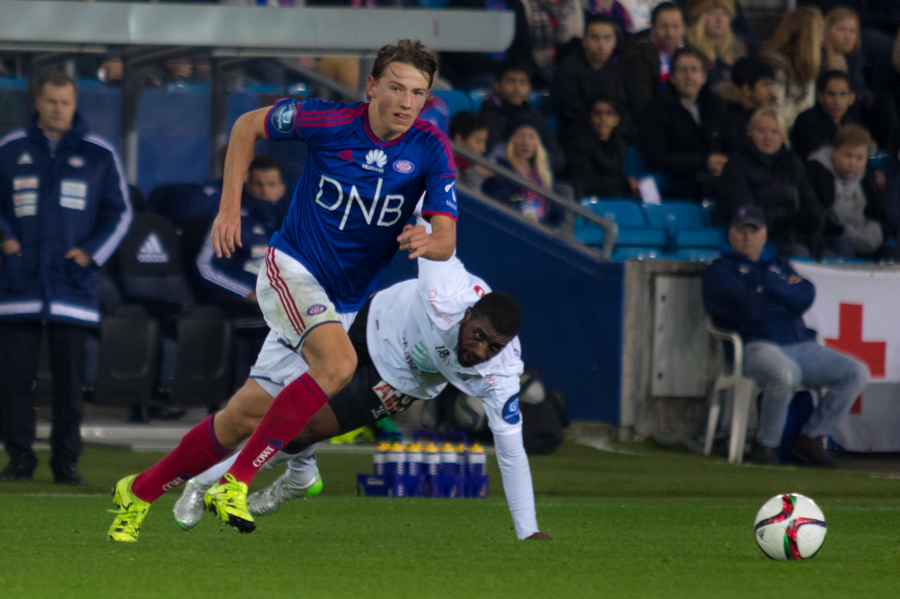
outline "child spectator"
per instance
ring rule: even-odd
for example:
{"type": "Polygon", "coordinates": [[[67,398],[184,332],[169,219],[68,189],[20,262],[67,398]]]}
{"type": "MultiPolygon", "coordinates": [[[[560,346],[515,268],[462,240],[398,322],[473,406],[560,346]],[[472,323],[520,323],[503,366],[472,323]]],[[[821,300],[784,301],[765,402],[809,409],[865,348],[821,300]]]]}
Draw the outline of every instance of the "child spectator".
{"type": "Polygon", "coordinates": [[[586,115],[590,109],[592,99],[602,96],[615,99],[621,107],[626,100],[622,83],[621,66],[614,53],[617,47],[617,24],[605,14],[593,14],[587,16],[581,51],[573,52],[562,61],[555,74],[550,99],[551,105],[558,116],[560,141],[570,139],[572,135],[583,132],[586,115]]]}
{"type": "Polygon", "coordinates": [[[626,148],[625,142],[618,128],[621,118],[615,103],[607,98],[599,98],[593,103],[589,118],[590,129],[579,134],[569,147],[567,158],[569,178],[574,185],[576,196],[624,197],[635,195],[637,184],[635,180],[627,177],[624,172],[626,148]]]}
{"type": "Polygon", "coordinates": [[[760,108],[771,105],[775,102],[774,91],[774,73],[771,67],[766,63],[757,59],[747,58],[741,58],[736,61],[732,70],[730,81],[721,82],[715,89],[719,96],[723,98],[732,117],[734,128],[740,138],[746,134],[748,125],[753,114],[760,108]]]}
{"type": "Polygon", "coordinates": [[[821,11],[817,8],[809,6],[801,6],[785,16],[771,38],[764,43],[759,56],[771,65],[775,73],[775,87],[776,105],[789,130],[798,115],[815,104],[815,83],[820,68],[822,47],[824,36],[824,21],[821,11]]]}
{"type": "Polygon", "coordinates": [[[859,122],[850,107],[855,103],[856,97],[851,87],[849,75],[842,71],[828,71],[819,79],[816,105],[798,116],[791,132],[791,142],[795,151],[801,158],[806,159],[815,151],[821,147],[831,145],[841,124],[859,122]]]}
{"type": "MultiPolygon", "coordinates": [[[[452,141],[480,155],[485,154],[488,132],[487,125],[482,117],[471,112],[461,111],[456,114],[450,122],[449,135],[452,141]]],[[[493,176],[493,172],[486,168],[470,162],[465,157],[454,153],[454,158],[457,169],[457,183],[467,186],[476,190],[480,190],[485,179],[493,176]]]]}
{"type": "Polygon", "coordinates": [[[705,56],[710,66],[706,82],[711,86],[730,78],[731,70],[736,60],[746,55],[747,51],[744,42],[735,36],[731,28],[731,22],[735,16],[735,0],[701,0],[691,6],[689,14],[690,25],[685,36],[687,43],[699,49],[705,56]]]}
{"type": "Polygon", "coordinates": [[[868,155],[873,146],[873,141],[867,130],[857,124],[848,124],[840,127],[831,147],[823,147],[813,153],[807,165],[807,169],[811,184],[816,191],[825,216],[823,235],[826,253],[846,257],[876,255],[891,232],[890,221],[881,204],[878,184],[873,170],[867,167],[868,155]]]}
{"type": "Polygon", "coordinates": [[[553,132],[542,115],[527,103],[531,89],[531,71],[525,63],[509,60],[500,64],[497,71],[493,91],[484,98],[480,113],[488,125],[488,149],[490,153],[509,140],[502,133],[508,129],[507,125],[514,117],[527,116],[534,124],[549,155],[551,166],[554,172],[563,172],[565,158],[553,132]]]}
{"type": "MultiPolygon", "coordinates": [[[[537,129],[538,123],[529,115],[520,115],[510,121],[508,129],[508,141],[504,156],[496,160],[498,164],[514,171],[536,185],[551,189],[554,183],[547,152],[542,143],[537,129]]],[[[515,207],[528,218],[542,224],[557,224],[558,213],[544,197],[511,181],[495,176],[486,180],[482,188],[484,193],[502,202],[515,207]]]]}
{"type": "Polygon", "coordinates": [[[639,120],[640,134],[638,138],[638,147],[649,168],[663,172],[672,179],[666,192],[669,197],[690,198],[699,201],[713,194],[715,183],[728,159],[728,155],[737,149],[738,141],[730,116],[722,101],[705,86],[707,72],[704,55],[691,46],[677,50],[672,58],[672,74],[663,93],[653,99],[643,111],[639,120]]]}
{"type": "Polygon", "coordinates": [[[602,15],[608,17],[623,33],[630,34],[635,32],[631,17],[627,9],[617,0],[584,0],[584,6],[586,14],[586,21],[590,19],[590,15],[602,15]]]}
{"type": "Polygon", "coordinates": [[[775,106],[768,106],[757,111],[752,118],[748,130],[748,135],[739,152],[731,157],[724,169],[718,185],[713,221],[719,226],[727,226],[740,206],[754,205],[762,209],[768,224],[769,238],[781,254],[787,257],[809,257],[818,245],[822,224],[822,217],[819,203],[806,175],[803,163],[786,145],[787,134],[784,122],[775,106]]]}
{"type": "Polygon", "coordinates": [[[632,114],[635,115],[649,103],[651,99],[663,90],[669,77],[671,56],[684,44],[684,34],[685,28],[683,15],[679,6],[672,2],[663,2],[654,8],[652,12],[649,38],[640,39],[631,44],[623,55],[624,85],[632,114]]]}

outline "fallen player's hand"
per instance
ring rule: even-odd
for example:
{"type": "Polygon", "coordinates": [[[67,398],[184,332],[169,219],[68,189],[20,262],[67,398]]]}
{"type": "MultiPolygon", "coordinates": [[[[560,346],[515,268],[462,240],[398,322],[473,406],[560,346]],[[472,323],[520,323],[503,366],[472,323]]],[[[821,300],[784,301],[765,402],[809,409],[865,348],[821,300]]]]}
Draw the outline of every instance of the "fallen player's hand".
{"type": "Polygon", "coordinates": [[[551,536],[545,533],[541,532],[535,532],[524,540],[553,540],[551,536]]]}
{"type": "Polygon", "coordinates": [[[409,258],[414,259],[423,255],[427,252],[429,243],[429,235],[424,226],[420,225],[414,226],[410,225],[406,225],[397,239],[400,245],[400,250],[406,251],[410,252],[409,258]]]}
{"type": "Polygon", "coordinates": [[[213,224],[211,234],[211,240],[217,257],[223,257],[230,258],[236,247],[242,247],[241,238],[241,225],[240,210],[235,213],[225,212],[220,211],[216,217],[213,224]]]}

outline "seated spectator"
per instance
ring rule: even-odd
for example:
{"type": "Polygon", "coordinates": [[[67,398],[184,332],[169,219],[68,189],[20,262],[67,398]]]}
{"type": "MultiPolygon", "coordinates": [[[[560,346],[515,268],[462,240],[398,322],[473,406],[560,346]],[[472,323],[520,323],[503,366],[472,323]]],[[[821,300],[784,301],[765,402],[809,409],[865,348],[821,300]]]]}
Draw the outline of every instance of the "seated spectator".
{"type": "Polygon", "coordinates": [[[672,74],[662,94],[653,99],[643,111],[638,121],[640,129],[638,147],[648,167],[666,174],[672,179],[666,194],[671,197],[690,198],[699,201],[713,194],[716,181],[728,159],[728,155],[737,149],[738,139],[724,103],[705,86],[706,72],[705,57],[697,49],[686,47],[676,51],[672,59],[672,74]]]}
{"type": "Polygon", "coordinates": [[[586,26],[592,15],[602,15],[608,17],[618,28],[618,29],[626,34],[630,34],[635,32],[631,16],[626,8],[617,0],[584,0],[583,5],[585,9],[586,17],[586,26]]]}
{"type": "Polygon", "coordinates": [[[818,8],[807,6],[800,6],[784,17],[771,38],[764,43],[760,52],[760,58],[767,61],[772,67],[775,73],[775,88],[776,104],[789,130],[792,126],[798,114],[813,106],[815,101],[815,84],[821,64],[821,51],[824,35],[824,20],[821,12],[818,8]]]}
{"type": "Polygon", "coordinates": [[[768,237],[783,256],[790,257],[808,257],[818,247],[822,225],[822,217],[818,201],[806,175],[803,163],[786,145],[786,129],[776,107],[770,106],[757,110],[748,126],[748,135],[737,154],[733,155],[724,168],[718,187],[717,199],[714,211],[714,222],[719,226],[726,226],[740,206],[754,205],[761,209],[768,224],[768,237]]]}
{"type": "Polygon", "coordinates": [[[747,49],[743,41],[735,36],[731,28],[731,22],[735,16],[735,0],[701,0],[691,5],[689,13],[690,24],[685,37],[687,43],[699,49],[705,56],[710,66],[706,80],[711,87],[722,81],[730,79],[732,67],[737,59],[747,55],[747,49]]]}
{"type": "Polygon", "coordinates": [[[879,189],[874,170],[867,167],[869,153],[873,146],[873,141],[868,131],[859,125],[847,124],[839,129],[832,146],[824,147],[813,153],[807,165],[807,170],[810,181],[817,194],[825,216],[823,235],[826,254],[848,257],[876,255],[891,234],[890,220],[882,206],[879,189]]]}
{"type": "Polygon", "coordinates": [[[615,103],[608,99],[600,98],[594,102],[589,117],[590,130],[580,132],[573,143],[567,146],[567,159],[569,179],[574,185],[576,196],[624,197],[636,195],[637,181],[626,176],[624,170],[625,166],[626,144],[619,130],[620,114],[615,103]]]}
{"type": "Polygon", "coordinates": [[[663,2],[654,8],[651,15],[650,35],[646,38],[635,38],[624,51],[622,59],[625,89],[632,115],[637,115],[650,101],[653,97],[662,92],[669,77],[671,56],[684,44],[685,25],[682,12],[678,5],[671,2],[663,2]]]}
{"type": "MultiPolygon", "coordinates": [[[[532,183],[549,189],[553,188],[554,180],[549,164],[548,153],[544,147],[537,129],[539,123],[528,114],[518,116],[510,121],[508,129],[508,140],[505,155],[497,159],[498,164],[514,171],[532,183]]],[[[540,195],[516,183],[498,176],[486,179],[482,187],[484,193],[506,204],[514,207],[530,219],[543,224],[557,224],[560,216],[552,203],[540,195]]]]}
{"type": "Polygon", "coordinates": [[[745,135],[752,115],[760,108],[774,104],[774,73],[771,67],[766,63],[757,59],[741,58],[736,61],[731,74],[731,80],[721,82],[715,89],[716,93],[723,98],[732,117],[735,131],[741,136],[745,135]]]}
{"type": "MultiPolygon", "coordinates": [[[[462,146],[480,155],[485,155],[488,132],[487,125],[482,117],[471,112],[461,111],[456,114],[450,122],[449,133],[450,138],[454,143],[462,146]]],[[[493,171],[471,162],[463,156],[455,153],[454,158],[457,170],[456,180],[458,184],[464,185],[476,190],[480,190],[485,179],[493,176],[493,171]]]]}
{"type": "Polygon", "coordinates": [[[560,140],[568,140],[573,135],[584,131],[585,117],[588,113],[593,99],[601,96],[614,99],[619,106],[624,106],[627,99],[623,92],[621,66],[615,54],[617,43],[617,27],[610,17],[601,14],[587,16],[581,51],[572,53],[564,59],[557,69],[551,90],[550,103],[558,117],[560,140]]]}
{"type": "Polygon", "coordinates": [[[702,293],[704,306],[716,326],[739,333],[744,343],[743,371],[763,390],[757,433],[748,456],[754,461],[766,464],[779,464],[776,449],[780,444],[787,420],[789,405],[800,386],[828,389],[791,445],[791,456],[804,463],[815,466],[835,467],[834,459],[824,450],[823,440],[832,433],[870,379],[867,367],[856,359],[816,343],[816,332],[806,327],[802,315],[811,305],[815,296],[814,284],[799,276],[786,258],[779,256],[773,246],[767,243],[767,228],[762,212],[757,206],[742,206],[736,211],[728,232],[729,244],[720,257],[707,267],[703,274],[702,293]]]}
{"type": "Polygon", "coordinates": [[[493,92],[487,95],[482,102],[480,113],[488,126],[488,150],[490,154],[500,146],[499,155],[503,153],[503,147],[509,139],[502,134],[508,129],[508,124],[513,118],[527,115],[534,123],[540,135],[543,146],[548,150],[552,171],[559,173],[564,167],[564,156],[553,132],[542,115],[527,103],[531,88],[531,73],[526,64],[510,60],[502,63],[497,71],[493,92]]]}
{"type": "Polygon", "coordinates": [[[558,55],[563,54],[566,46],[584,31],[584,15],[581,5],[581,0],[529,0],[523,2],[528,23],[533,59],[542,82],[547,86],[552,82],[554,62],[558,55]]]}
{"type": "Polygon", "coordinates": [[[854,112],[850,110],[856,99],[850,83],[849,75],[842,71],[829,71],[819,79],[817,95],[817,104],[799,115],[790,134],[791,143],[796,153],[805,159],[821,147],[831,145],[840,125],[858,122],[854,112]]]}

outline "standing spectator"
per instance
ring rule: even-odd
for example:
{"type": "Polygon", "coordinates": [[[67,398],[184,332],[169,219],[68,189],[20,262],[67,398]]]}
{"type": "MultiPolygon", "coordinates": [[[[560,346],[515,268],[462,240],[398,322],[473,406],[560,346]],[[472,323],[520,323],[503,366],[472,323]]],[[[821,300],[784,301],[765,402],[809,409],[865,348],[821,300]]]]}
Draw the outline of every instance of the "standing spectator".
{"type": "Polygon", "coordinates": [[[566,57],[558,67],[551,90],[550,102],[558,116],[560,140],[566,140],[584,131],[585,118],[594,99],[601,96],[614,99],[619,106],[624,106],[627,99],[624,94],[621,66],[615,54],[617,43],[617,27],[611,18],[602,13],[587,16],[581,50],[566,57]]]}
{"type": "Polygon", "coordinates": [[[815,83],[820,68],[822,47],[824,36],[824,20],[821,12],[818,8],[807,6],[800,6],[784,17],[772,37],[763,44],[759,57],[769,62],[775,73],[775,86],[776,104],[789,130],[798,115],[815,104],[815,83]]]}
{"type": "Polygon", "coordinates": [[[631,34],[635,32],[634,26],[630,15],[627,9],[617,0],[583,0],[586,16],[586,24],[592,15],[602,15],[607,17],[625,34],[631,34]]]}
{"type": "Polygon", "coordinates": [[[553,132],[542,115],[527,103],[531,89],[531,73],[526,64],[510,60],[504,62],[498,67],[493,92],[484,98],[480,113],[488,125],[488,150],[490,154],[499,147],[498,152],[502,153],[508,140],[503,134],[508,128],[508,124],[513,118],[525,115],[532,121],[541,138],[542,144],[547,150],[550,160],[552,170],[558,173],[563,171],[565,158],[553,132]]]}
{"type": "Polygon", "coordinates": [[[748,135],[737,154],[733,155],[724,169],[719,183],[713,222],[726,227],[739,207],[753,205],[761,209],[768,224],[768,236],[782,256],[791,257],[809,257],[818,246],[822,225],[822,217],[818,201],[806,175],[803,163],[786,145],[787,136],[784,122],[775,106],[759,109],[753,117],[748,128],[748,135]]]}
{"type": "MultiPolygon", "coordinates": [[[[537,128],[538,122],[528,115],[522,115],[510,120],[505,156],[496,159],[498,164],[514,171],[536,185],[551,189],[554,183],[547,152],[542,143],[537,128]]],[[[484,193],[502,202],[515,207],[527,217],[536,222],[547,224],[557,224],[560,215],[544,197],[507,179],[497,176],[486,179],[483,185],[484,193]]]]}
{"type": "MultiPolygon", "coordinates": [[[[465,111],[456,113],[451,121],[449,138],[455,143],[483,156],[486,152],[488,132],[487,125],[481,116],[465,111]]],[[[461,184],[476,190],[480,190],[485,179],[494,175],[492,171],[477,164],[470,163],[464,156],[454,153],[454,159],[457,169],[456,184],[461,184]]]]}
{"type": "Polygon", "coordinates": [[[542,82],[546,85],[552,82],[554,64],[560,51],[584,30],[584,14],[579,0],[523,0],[529,28],[532,54],[542,82]]]}
{"type": "Polygon", "coordinates": [[[652,98],[664,90],[670,71],[670,60],[676,50],[684,44],[685,25],[682,12],[678,5],[671,2],[663,2],[652,10],[649,38],[635,39],[623,53],[623,71],[625,79],[624,85],[632,114],[636,115],[649,103],[652,98]]]}
{"type": "Polygon", "coordinates": [[[739,332],[744,343],[744,371],[763,391],[756,438],[751,447],[750,458],[759,463],[779,464],[776,449],[781,443],[792,398],[800,386],[828,389],[791,446],[791,456],[812,466],[836,467],[833,459],[824,449],[824,438],[833,433],[841,419],[867,384],[869,377],[867,366],[855,359],[816,343],[816,333],[805,325],[802,315],[814,301],[815,289],[811,282],[800,277],[785,258],[779,256],[773,246],[767,243],[767,230],[762,211],[755,206],[743,206],[736,211],[728,232],[729,248],[703,272],[702,293],[704,306],[716,326],[739,332]]]}
{"type": "Polygon", "coordinates": [[[743,41],[733,34],[731,23],[735,16],[735,0],[701,0],[691,6],[689,16],[690,25],[685,36],[687,43],[697,48],[705,55],[710,66],[706,80],[711,87],[722,81],[730,79],[732,67],[737,59],[747,55],[747,49],[743,41]]]}
{"type": "Polygon", "coordinates": [[[813,153],[807,165],[807,170],[811,184],[816,191],[825,216],[823,235],[825,243],[825,253],[847,257],[859,256],[871,257],[877,254],[891,233],[891,223],[881,203],[879,184],[874,170],[867,167],[868,155],[873,145],[872,137],[863,127],[853,124],[840,126],[832,146],[824,147],[813,153]]]}
{"type": "Polygon", "coordinates": [[[636,195],[637,182],[625,175],[625,166],[626,144],[618,128],[620,121],[620,115],[615,103],[608,99],[600,98],[595,101],[589,115],[590,130],[579,133],[573,143],[567,146],[567,159],[569,178],[575,188],[576,196],[624,197],[636,195]]]}
{"type": "Polygon", "coordinates": [[[848,74],[842,71],[829,71],[819,78],[817,94],[817,104],[799,115],[790,134],[791,143],[796,153],[804,159],[821,147],[831,145],[840,126],[845,123],[859,122],[851,109],[857,98],[852,89],[848,74]]]}
{"type": "Polygon", "coordinates": [[[638,138],[638,147],[649,168],[663,172],[671,178],[667,193],[671,197],[690,198],[699,201],[714,194],[715,183],[728,159],[728,155],[737,149],[739,139],[733,130],[730,116],[722,100],[711,92],[705,84],[707,72],[704,55],[694,48],[687,47],[677,50],[672,58],[672,74],[663,92],[649,103],[639,119],[640,134],[638,138]]]}
{"type": "Polygon", "coordinates": [[[3,436],[10,462],[0,474],[0,482],[31,478],[37,462],[33,449],[35,426],[33,386],[36,375],[42,330],[46,324],[53,381],[53,414],[50,463],[55,483],[74,485],[85,484],[76,467],[81,451],[82,385],[86,331],[99,325],[99,267],[108,260],[129,228],[132,216],[126,183],[118,156],[107,141],[88,133],[87,125],[76,112],[77,92],[74,81],[62,73],[51,73],[37,85],[36,113],[27,129],[12,132],[0,142],[0,226],[5,234],[0,275],[0,407],[4,429],[3,436]]]}
{"type": "Polygon", "coordinates": [[[747,58],[741,58],[735,62],[731,75],[731,80],[720,83],[715,90],[724,100],[733,120],[735,130],[740,138],[746,134],[750,119],[759,108],[774,104],[775,100],[774,91],[774,73],[771,67],[766,63],[757,59],[747,58]]]}

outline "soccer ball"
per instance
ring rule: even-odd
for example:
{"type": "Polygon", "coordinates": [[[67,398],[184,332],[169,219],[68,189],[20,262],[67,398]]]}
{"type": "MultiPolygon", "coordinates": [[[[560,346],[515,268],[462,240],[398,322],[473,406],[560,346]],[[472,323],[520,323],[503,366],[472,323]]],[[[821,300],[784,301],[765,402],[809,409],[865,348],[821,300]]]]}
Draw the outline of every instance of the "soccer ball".
{"type": "Polygon", "coordinates": [[[797,560],[811,558],[817,553],[823,544],[826,533],[826,523],[822,512],[812,499],[797,493],[777,495],[767,501],[757,513],[754,527],[756,541],[764,553],[770,558],[778,560],[797,560]]]}
{"type": "Polygon", "coordinates": [[[479,432],[485,429],[487,424],[487,419],[482,400],[477,397],[473,397],[460,393],[454,404],[453,418],[457,426],[462,429],[471,432],[479,432]]]}

